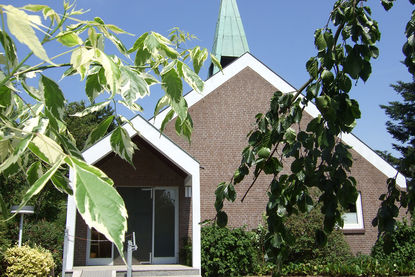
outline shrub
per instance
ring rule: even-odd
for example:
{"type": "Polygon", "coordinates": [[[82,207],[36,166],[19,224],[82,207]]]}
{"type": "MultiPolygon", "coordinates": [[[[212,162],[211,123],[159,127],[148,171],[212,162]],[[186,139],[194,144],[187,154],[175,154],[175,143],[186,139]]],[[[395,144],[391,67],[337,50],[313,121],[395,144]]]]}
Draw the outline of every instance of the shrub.
{"type": "Polygon", "coordinates": [[[26,245],[21,247],[17,247],[17,246],[7,249],[4,258],[7,265],[6,276],[11,277],[20,277],[50,276],[51,273],[53,273],[54,263],[51,253],[43,248],[39,247],[30,247],[26,245]]]}
{"type": "Polygon", "coordinates": [[[406,264],[411,263],[415,263],[415,226],[408,225],[405,220],[404,222],[398,222],[397,226],[393,233],[392,233],[390,237],[390,241],[386,242],[383,237],[379,238],[372,249],[372,256],[380,260],[387,260],[393,263],[399,264],[401,263],[406,264]]]}
{"type": "Polygon", "coordinates": [[[344,237],[342,230],[334,230],[327,238],[327,244],[324,246],[319,246],[315,241],[315,233],[317,229],[323,229],[323,215],[318,208],[315,208],[308,213],[302,213],[288,217],[286,221],[286,225],[289,232],[294,236],[295,240],[294,244],[290,248],[287,262],[300,263],[325,264],[330,262],[343,261],[349,259],[352,255],[350,248],[344,237]]]}
{"type": "Polygon", "coordinates": [[[232,229],[224,228],[212,225],[203,227],[201,233],[202,245],[202,274],[205,276],[240,276],[255,273],[257,266],[257,252],[254,243],[253,234],[252,232],[248,232],[241,228],[232,229]]]}

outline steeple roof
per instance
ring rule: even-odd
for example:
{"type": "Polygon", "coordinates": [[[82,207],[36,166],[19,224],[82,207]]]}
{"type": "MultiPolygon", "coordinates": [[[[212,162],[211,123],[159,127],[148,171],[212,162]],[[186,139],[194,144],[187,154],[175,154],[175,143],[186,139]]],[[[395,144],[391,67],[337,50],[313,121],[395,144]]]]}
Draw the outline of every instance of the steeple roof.
{"type": "MultiPolygon", "coordinates": [[[[212,53],[217,58],[221,61],[222,66],[226,66],[231,61],[239,57],[250,50],[249,49],[245,33],[236,0],[221,0],[219,15],[217,22],[212,53]]],[[[217,72],[218,68],[212,66],[210,73],[209,71],[210,76],[217,72]]]]}

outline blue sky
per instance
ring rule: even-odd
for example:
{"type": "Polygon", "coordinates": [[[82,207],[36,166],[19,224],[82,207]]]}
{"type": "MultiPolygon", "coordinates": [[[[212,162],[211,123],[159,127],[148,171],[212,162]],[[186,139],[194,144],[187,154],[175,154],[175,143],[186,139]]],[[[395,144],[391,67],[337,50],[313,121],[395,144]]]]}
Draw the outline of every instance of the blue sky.
{"type": "MultiPolygon", "coordinates": [[[[316,54],[313,42],[314,30],[325,25],[334,1],[313,1],[239,0],[238,4],[251,53],[292,85],[298,88],[309,78],[304,66],[308,58],[316,54]]],[[[385,123],[387,118],[378,105],[400,99],[389,85],[399,80],[411,81],[411,76],[400,62],[404,58],[401,49],[405,40],[404,33],[405,24],[409,19],[413,8],[408,1],[402,0],[397,2],[391,11],[385,12],[378,1],[369,1],[372,8],[374,18],[378,20],[382,35],[381,42],[377,45],[380,49],[380,57],[372,63],[373,73],[366,83],[359,81],[352,90],[352,97],[358,100],[362,113],[362,119],[359,120],[354,132],[360,139],[374,149],[391,150],[392,137],[386,132],[385,123]]],[[[106,23],[115,24],[129,32],[138,35],[151,30],[167,35],[170,29],[177,26],[185,31],[196,35],[199,39],[189,44],[189,48],[196,44],[211,50],[219,7],[220,0],[146,0],[120,0],[116,1],[102,0],[78,0],[77,7],[90,10],[83,18],[101,17],[106,23]]],[[[60,84],[70,100],[79,100],[81,87],[77,82],[78,78],[73,78],[60,84]]],[[[142,103],[145,109],[145,117],[152,115],[154,102],[160,97],[160,93],[156,88],[151,99],[146,99],[142,103]]],[[[16,5],[28,3],[40,3],[48,5],[61,12],[62,6],[60,1],[34,1],[3,1],[16,5]]],[[[129,47],[137,37],[122,36],[129,47]]],[[[206,79],[208,63],[201,72],[202,79],[206,79]]]]}

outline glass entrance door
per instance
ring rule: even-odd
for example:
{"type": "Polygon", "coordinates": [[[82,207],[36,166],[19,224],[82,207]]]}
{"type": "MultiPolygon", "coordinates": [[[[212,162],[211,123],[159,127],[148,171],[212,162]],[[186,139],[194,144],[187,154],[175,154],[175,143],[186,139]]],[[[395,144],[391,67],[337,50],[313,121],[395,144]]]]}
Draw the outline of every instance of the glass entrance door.
{"type": "MultiPolygon", "coordinates": [[[[126,257],[126,253],[128,240],[132,240],[132,233],[135,232],[136,242],[138,249],[133,252],[133,258],[132,260],[133,264],[150,263],[151,261],[152,246],[153,214],[153,193],[152,188],[122,187],[117,187],[117,190],[124,200],[128,214],[128,226],[124,246],[124,253],[126,257]]],[[[114,265],[122,265],[123,262],[117,250],[115,248],[114,255],[114,265]]]]}
{"type": "MultiPolygon", "coordinates": [[[[124,245],[124,253],[126,257],[126,253],[128,240],[132,240],[132,233],[135,232],[136,242],[138,249],[133,252],[133,264],[154,263],[159,264],[178,263],[178,188],[169,188],[121,187],[117,187],[117,190],[124,200],[128,214],[128,228],[124,245]]],[[[99,260],[100,265],[107,264],[122,265],[123,262],[116,248],[110,244],[110,248],[106,244],[106,252],[101,251],[105,256],[105,260],[99,260]]],[[[88,265],[97,264],[98,260],[95,253],[97,248],[90,240],[89,245],[90,258],[86,260],[88,265]]],[[[101,235],[97,232],[93,230],[89,232],[91,235],[95,234],[101,235]]]]}
{"type": "Polygon", "coordinates": [[[178,257],[178,217],[177,188],[155,188],[154,207],[154,228],[153,263],[178,263],[178,257]]]}

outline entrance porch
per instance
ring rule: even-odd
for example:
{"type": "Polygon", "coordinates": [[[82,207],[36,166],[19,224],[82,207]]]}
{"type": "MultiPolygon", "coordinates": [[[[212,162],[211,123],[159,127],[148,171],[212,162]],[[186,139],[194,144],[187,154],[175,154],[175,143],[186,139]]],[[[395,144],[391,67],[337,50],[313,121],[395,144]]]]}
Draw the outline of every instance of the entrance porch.
{"type": "MultiPolygon", "coordinates": [[[[141,265],[150,266],[144,268],[149,269],[161,265],[180,266],[179,253],[185,239],[189,239],[192,244],[192,266],[186,275],[195,275],[195,269],[200,276],[201,257],[200,248],[200,166],[198,162],[156,129],[144,119],[138,116],[131,121],[139,132],[139,136],[129,125],[125,126],[127,130],[139,149],[133,157],[134,168],[112,152],[108,136],[83,153],[85,161],[98,167],[114,181],[114,186],[124,200],[128,214],[128,228],[125,240],[130,240],[134,231],[138,250],[133,252],[133,265],[138,266],[134,276],[140,276],[141,265]]],[[[81,273],[75,269],[83,268],[84,276],[99,268],[94,266],[116,266],[111,269],[102,271],[108,275],[110,271],[114,274],[118,272],[117,268],[126,268],[117,249],[96,230],[89,228],[77,211],[73,197],[69,195],[67,210],[66,235],[63,264],[65,272],[74,276],[81,273]]],[[[152,272],[153,277],[161,274],[152,272]]]]}

